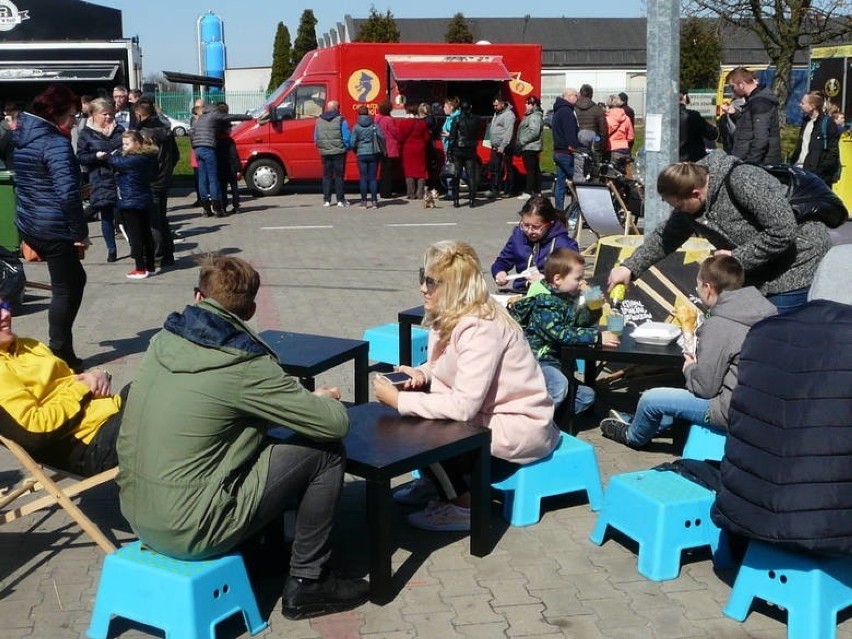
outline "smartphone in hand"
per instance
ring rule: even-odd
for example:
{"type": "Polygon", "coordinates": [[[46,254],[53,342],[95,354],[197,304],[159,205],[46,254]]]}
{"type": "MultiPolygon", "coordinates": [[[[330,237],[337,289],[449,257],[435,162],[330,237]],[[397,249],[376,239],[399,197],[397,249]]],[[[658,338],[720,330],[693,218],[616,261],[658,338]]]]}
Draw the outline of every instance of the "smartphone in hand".
{"type": "Polygon", "coordinates": [[[382,377],[389,381],[392,385],[397,386],[404,385],[408,381],[412,379],[412,377],[406,373],[402,372],[390,372],[382,374],[382,377]]]}

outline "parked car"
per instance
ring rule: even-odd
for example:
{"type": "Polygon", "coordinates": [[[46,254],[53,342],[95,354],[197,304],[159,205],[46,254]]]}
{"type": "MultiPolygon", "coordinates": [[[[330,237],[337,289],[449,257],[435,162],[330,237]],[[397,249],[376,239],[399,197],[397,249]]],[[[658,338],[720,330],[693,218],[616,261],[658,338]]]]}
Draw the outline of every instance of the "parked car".
{"type": "Polygon", "coordinates": [[[186,122],[172,117],[165,114],[161,114],[161,118],[168,122],[173,133],[177,137],[181,137],[187,135],[190,129],[190,125],[186,122]]]}

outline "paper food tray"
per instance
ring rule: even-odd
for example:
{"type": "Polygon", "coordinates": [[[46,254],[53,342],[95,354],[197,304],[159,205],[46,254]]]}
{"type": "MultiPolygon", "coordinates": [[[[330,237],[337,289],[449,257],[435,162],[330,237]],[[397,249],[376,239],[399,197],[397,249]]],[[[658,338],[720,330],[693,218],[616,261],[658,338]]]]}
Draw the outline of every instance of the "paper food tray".
{"type": "Polygon", "coordinates": [[[634,329],[632,336],[635,342],[652,345],[667,345],[673,342],[680,336],[681,332],[679,328],[669,323],[649,321],[634,329]]]}

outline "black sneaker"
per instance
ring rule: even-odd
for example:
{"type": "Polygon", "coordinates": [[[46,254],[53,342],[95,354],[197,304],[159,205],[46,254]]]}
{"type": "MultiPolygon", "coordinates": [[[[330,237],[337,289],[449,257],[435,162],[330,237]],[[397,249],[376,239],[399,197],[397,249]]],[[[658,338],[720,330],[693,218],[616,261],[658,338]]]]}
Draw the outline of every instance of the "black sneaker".
{"type": "Polygon", "coordinates": [[[289,576],[285,584],[282,605],[282,613],[287,619],[296,620],[346,611],[358,607],[369,599],[369,583],[361,579],[346,579],[338,577],[332,573],[328,573],[318,580],[289,576]]]}
{"type": "Polygon", "coordinates": [[[616,442],[629,446],[627,435],[629,424],[614,418],[608,418],[601,421],[600,428],[603,436],[616,442]]]}

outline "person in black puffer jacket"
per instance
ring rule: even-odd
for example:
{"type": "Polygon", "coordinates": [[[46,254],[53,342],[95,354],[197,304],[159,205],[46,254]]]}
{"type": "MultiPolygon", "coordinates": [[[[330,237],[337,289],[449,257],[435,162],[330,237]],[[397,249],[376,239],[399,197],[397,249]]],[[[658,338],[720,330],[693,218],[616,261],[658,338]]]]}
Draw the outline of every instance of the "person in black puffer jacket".
{"type": "Polygon", "coordinates": [[[477,154],[477,146],[479,138],[480,118],[472,112],[472,104],[467,100],[460,100],[460,114],[452,123],[449,138],[450,142],[449,146],[452,159],[456,167],[456,173],[452,180],[452,191],[454,198],[454,207],[459,208],[459,187],[462,169],[466,167],[468,178],[469,206],[474,208],[479,179],[479,160],[477,154]]]}
{"type": "Polygon", "coordinates": [[[115,262],[117,258],[117,248],[115,240],[115,211],[117,195],[114,173],[106,159],[97,159],[96,154],[100,151],[110,153],[121,148],[121,137],[124,129],[114,122],[114,107],[112,102],[103,98],[97,98],[90,103],[90,115],[85,126],[79,132],[77,147],[77,157],[81,165],[88,168],[89,180],[91,187],[90,203],[93,209],[99,214],[102,234],[108,251],[107,262],[115,262]]]}
{"type": "Polygon", "coordinates": [[[822,262],[815,278],[810,303],[793,313],[770,318],[755,325],[744,342],[739,365],[739,382],[732,395],[729,426],[721,472],[721,485],[711,515],[714,522],[725,530],[754,539],[778,543],[797,550],[852,556],[852,419],[852,297],[848,283],[852,258],[852,244],[833,247],[822,262]]]}
{"type": "MultiPolygon", "coordinates": [[[[736,97],[746,98],[741,110],[735,121],[736,128],[733,135],[733,146],[730,152],[744,161],[765,164],[776,164],[782,162],[780,137],[779,104],[777,96],[767,87],[758,83],[757,77],[750,71],[742,67],[737,67],[729,73],[726,79],[736,97]]],[[[733,109],[726,110],[729,116],[733,117],[733,109]]]]}
{"type": "Polygon", "coordinates": [[[20,114],[12,138],[14,146],[14,164],[16,172],[16,224],[24,241],[46,261],[50,275],[52,296],[48,316],[50,349],[76,372],[82,371],[83,363],[74,351],[72,328],[81,304],[87,276],[81,264],[82,253],[90,245],[80,189],[80,166],[71,146],[70,130],[78,109],[76,96],[65,85],[51,85],[35,97],[29,110],[20,114]]]}
{"type": "Polygon", "coordinates": [[[173,171],[180,157],[180,153],[169,125],[158,116],[153,103],[149,100],[143,98],[134,105],[134,113],[138,131],[144,135],[150,137],[158,147],[157,166],[151,186],[153,205],[151,213],[151,224],[153,231],[156,255],[160,260],[161,266],[169,266],[175,264],[173,234],[167,218],[169,189],[172,183],[173,171]]]}

